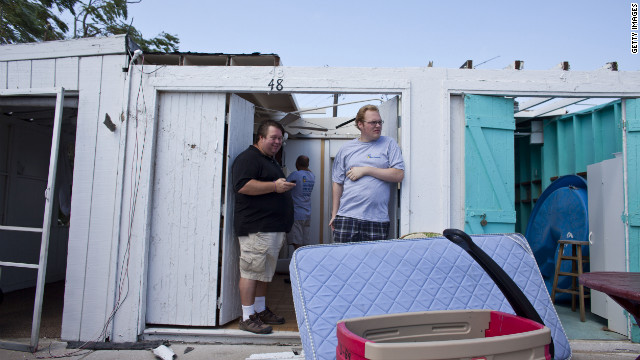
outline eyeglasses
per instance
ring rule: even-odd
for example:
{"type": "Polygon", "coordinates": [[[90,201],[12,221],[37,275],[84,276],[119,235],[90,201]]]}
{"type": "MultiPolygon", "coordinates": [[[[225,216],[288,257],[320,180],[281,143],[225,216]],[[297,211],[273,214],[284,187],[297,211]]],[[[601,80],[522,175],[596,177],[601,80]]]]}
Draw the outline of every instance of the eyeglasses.
{"type": "Polygon", "coordinates": [[[378,121],[365,121],[363,122],[374,126],[385,124],[384,123],[384,121],[382,120],[378,121]]]}

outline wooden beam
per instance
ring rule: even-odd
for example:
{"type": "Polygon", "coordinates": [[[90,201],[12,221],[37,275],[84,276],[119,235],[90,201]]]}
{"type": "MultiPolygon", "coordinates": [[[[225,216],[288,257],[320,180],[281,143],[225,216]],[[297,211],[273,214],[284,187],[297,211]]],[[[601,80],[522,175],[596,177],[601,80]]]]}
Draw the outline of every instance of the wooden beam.
{"type": "Polygon", "coordinates": [[[567,61],[563,61],[559,63],[559,64],[552,68],[552,70],[556,70],[557,69],[565,71],[568,71],[570,68],[569,62],[567,61]]]}
{"type": "Polygon", "coordinates": [[[503,69],[508,70],[523,70],[524,68],[524,61],[520,60],[516,60],[503,69]]]}
{"type": "Polygon", "coordinates": [[[0,48],[0,61],[9,61],[39,59],[64,58],[68,57],[81,56],[108,55],[118,54],[127,55],[126,35],[117,35],[115,36],[96,38],[88,38],[69,40],[51,41],[36,43],[32,43],[4,45],[0,48]]]}
{"type": "Polygon", "coordinates": [[[527,118],[529,119],[548,114],[554,111],[565,107],[582,101],[587,98],[565,98],[553,102],[541,107],[535,109],[530,111],[521,111],[515,114],[514,117],[518,118],[527,118]]]}
{"type": "MultiPolygon", "coordinates": [[[[54,108],[55,106],[56,98],[52,97],[0,97],[0,106],[17,106],[26,107],[49,108],[54,108]]],[[[65,98],[64,104],[64,108],[78,108],[78,98],[65,98]]]]}
{"type": "Polygon", "coordinates": [[[460,66],[460,69],[473,69],[473,62],[472,60],[468,60],[460,66]]]}
{"type": "Polygon", "coordinates": [[[542,97],[540,98],[535,98],[531,100],[521,103],[519,103],[519,111],[523,111],[535,106],[541,104],[550,100],[554,98],[548,97],[542,97]]]}

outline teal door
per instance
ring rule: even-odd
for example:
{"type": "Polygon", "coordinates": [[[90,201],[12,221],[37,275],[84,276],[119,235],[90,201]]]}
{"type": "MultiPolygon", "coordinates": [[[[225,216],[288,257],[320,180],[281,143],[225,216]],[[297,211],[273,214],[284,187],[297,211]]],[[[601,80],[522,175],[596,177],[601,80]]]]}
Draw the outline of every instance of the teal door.
{"type": "MultiPolygon", "coordinates": [[[[628,211],[628,216],[627,221],[629,241],[627,251],[628,251],[629,271],[634,272],[640,272],[640,182],[637,180],[640,179],[640,99],[626,99],[626,122],[627,140],[626,144],[627,156],[627,187],[628,193],[627,197],[628,211]]],[[[632,342],[640,342],[640,328],[632,320],[631,335],[632,342]]]]}
{"type": "Polygon", "coordinates": [[[465,119],[465,231],[472,234],[491,233],[510,233],[515,231],[516,214],[515,209],[514,168],[514,135],[515,125],[513,99],[501,97],[474,95],[465,95],[464,99],[465,119]]]}
{"type": "MultiPolygon", "coordinates": [[[[629,271],[636,272],[640,272],[640,230],[640,181],[638,181],[640,174],[640,99],[626,99],[626,110],[627,152],[627,158],[628,210],[629,242],[629,271]]],[[[640,331],[638,335],[640,338],[640,331]]]]}

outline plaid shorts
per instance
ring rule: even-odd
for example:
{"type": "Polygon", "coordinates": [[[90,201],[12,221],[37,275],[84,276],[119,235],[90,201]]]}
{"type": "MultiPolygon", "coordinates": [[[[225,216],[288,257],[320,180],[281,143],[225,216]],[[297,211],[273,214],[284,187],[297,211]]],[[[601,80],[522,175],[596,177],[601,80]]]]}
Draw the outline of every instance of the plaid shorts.
{"type": "Polygon", "coordinates": [[[376,222],[361,220],[353,218],[340,216],[336,216],[333,222],[334,229],[333,234],[333,241],[341,243],[348,242],[356,242],[378,240],[383,240],[387,239],[390,226],[390,222],[376,222]]]}

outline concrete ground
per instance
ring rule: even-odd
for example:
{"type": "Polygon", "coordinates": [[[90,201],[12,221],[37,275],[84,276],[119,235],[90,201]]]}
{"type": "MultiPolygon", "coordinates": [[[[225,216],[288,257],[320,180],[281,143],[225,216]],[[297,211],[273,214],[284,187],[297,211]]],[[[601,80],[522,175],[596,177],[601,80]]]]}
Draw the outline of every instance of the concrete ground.
{"type": "MultiPolygon", "coordinates": [[[[278,346],[274,345],[231,345],[175,343],[168,346],[176,355],[175,359],[194,360],[214,359],[219,360],[242,360],[249,359],[253,360],[282,359],[304,359],[295,353],[300,351],[299,345],[278,346]]],[[[159,359],[149,350],[100,350],[94,351],[71,349],[66,349],[66,343],[58,340],[44,339],[40,342],[41,349],[34,354],[0,349],[0,359],[7,360],[42,359],[50,359],[57,358],[100,360],[115,359],[132,360],[159,359]]],[[[640,345],[625,341],[570,340],[574,360],[635,359],[640,353],[640,345]]]]}
{"type": "MultiPolygon", "coordinates": [[[[94,351],[71,349],[66,348],[67,343],[59,341],[62,313],[63,283],[57,284],[48,284],[48,296],[45,300],[40,336],[39,351],[34,354],[0,349],[0,360],[29,359],[50,359],[54,358],[99,360],[104,359],[144,359],[152,360],[158,358],[149,350],[98,350],[94,351]]],[[[640,354],[640,344],[634,344],[626,340],[624,336],[605,330],[606,321],[587,312],[587,322],[580,322],[578,314],[572,311],[565,305],[557,305],[556,309],[569,339],[575,360],[634,359],[640,354]]],[[[302,359],[302,355],[295,355],[294,350],[299,353],[301,345],[290,340],[287,345],[239,345],[192,343],[184,343],[172,341],[170,347],[179,359],[191,360],[208,359],[233,360],[302,359]]],[[[33,295],[16,292],[6,295],[4,304],[0,308],[0,340],[8,340],[28,344],[30,332],[33,304],[24,300],[33,295]],[[12,295],[18,299],[13,306],[9,300],[12,295]]],[[[180,339],[188,342],[193,340],[180,339]]]]}
{"type": "MultiPolygon", "coordinates": [[[[176,354],[175,359],[194,360],[214,359],[218,360],[242,360],[250,358],[253,354],[273,354],[266,357],[252,357],[256,359],[276,359],[286,355],[290,359],[296,356],[292,350],[302,348],[298,346],[254,345],[232,345],[174,343],[168,347],[176,354]]],[[[137,360],[149,360],[158,359],[151,350],[99,350],[93,351],[89,350],[67,349],[65,342],[49,339],[43,339],[40,344],[40,350],[34,354],[0,349],[0,360],[48,359],[60,358],[73,359],[102,360],[110,359],[137,360]]]]}

